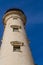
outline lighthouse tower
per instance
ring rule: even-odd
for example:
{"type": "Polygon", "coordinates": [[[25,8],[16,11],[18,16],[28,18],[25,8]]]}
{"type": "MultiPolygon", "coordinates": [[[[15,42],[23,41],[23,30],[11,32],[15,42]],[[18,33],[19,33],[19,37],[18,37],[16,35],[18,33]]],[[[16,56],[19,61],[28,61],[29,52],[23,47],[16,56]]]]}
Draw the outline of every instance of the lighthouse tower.
{"type": "Polygon", "coordinates": [[[25,30],[26,18],[24,14],[21,10],[17,9],[11,9],[9,10],[5,13],[5,14],[3,18],[4,26],[5,27],[4,30],[3,38],[1,48],[0,61],[0,65],[34,65],[34,64],[30,50],[29,46],[28,45],[29,43],[26,36],[25,30]]]}

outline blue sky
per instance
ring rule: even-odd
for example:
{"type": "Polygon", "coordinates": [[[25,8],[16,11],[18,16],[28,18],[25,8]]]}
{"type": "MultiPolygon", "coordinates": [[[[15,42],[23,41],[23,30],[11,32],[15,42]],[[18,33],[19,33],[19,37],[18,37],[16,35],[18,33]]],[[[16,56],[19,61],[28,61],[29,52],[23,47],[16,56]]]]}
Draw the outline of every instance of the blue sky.
{"type": "Polygon", "coordinates": [[[32,55],[35,63],[39,65],[43,65],[43,0],[0,0],[0,38],[1,40],[3,35],[4,29],[3,22],[2,18],[5,12],[10,8],[19,8],[23,10],[27,18],[26,24],[25,28],[27,29],[25,29],[27,34],[28,39],[30,39],[31,43],[30,44],[32,55]]]}

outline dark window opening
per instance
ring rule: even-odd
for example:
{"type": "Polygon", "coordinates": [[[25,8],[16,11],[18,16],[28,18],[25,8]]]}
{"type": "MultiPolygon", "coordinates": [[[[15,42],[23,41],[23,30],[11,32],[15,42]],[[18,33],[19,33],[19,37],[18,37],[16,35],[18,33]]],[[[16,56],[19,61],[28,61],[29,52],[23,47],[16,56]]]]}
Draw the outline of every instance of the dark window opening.
{"type": "Polygon", "coordinates": [[[19,53],[20,49],[20,46],[13,46],[13,52],[16,51],[18,51],[19,53]]]}
{"type": "Polygon", "coordinates": [[[15,31],[19,31],[20,28],[21,30],[21,26],[15,25],[11,25],[12,30],[13,28],[13,33],[15,31]]]}
{"type": "Polygon", "coordinates": [[[13,47],[13,51],[16,51],[21,52],[21,48],[20,50],[21,46],[24,46],[24,43],[22,42],[17,41],[13,41],[11,42],[10,42],[13,47]]]}
{"type": "Polygon", "coordinates": [[[13,32],[16,31],[18,31],[18,28],[13,28],[13,32]]]}

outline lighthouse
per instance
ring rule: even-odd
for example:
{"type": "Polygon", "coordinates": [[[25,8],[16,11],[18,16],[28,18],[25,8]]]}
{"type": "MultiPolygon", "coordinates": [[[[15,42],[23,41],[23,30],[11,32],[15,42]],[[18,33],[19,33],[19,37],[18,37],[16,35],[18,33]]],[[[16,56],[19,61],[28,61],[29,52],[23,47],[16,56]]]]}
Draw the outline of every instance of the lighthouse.
{"type": "Polygon", "coordinates": [[[2,42],[1,49],[0,54],[1,52],[0,57],[0,65],[34,65],[33,59],[31,53],[29,46],[29,42],[26,35],[25,28],[26,21],[26,17],[23,11],[19,9],[10,9],[7,11],[6,12],[3,18],[4,28],[4,30],[2,42]]]}

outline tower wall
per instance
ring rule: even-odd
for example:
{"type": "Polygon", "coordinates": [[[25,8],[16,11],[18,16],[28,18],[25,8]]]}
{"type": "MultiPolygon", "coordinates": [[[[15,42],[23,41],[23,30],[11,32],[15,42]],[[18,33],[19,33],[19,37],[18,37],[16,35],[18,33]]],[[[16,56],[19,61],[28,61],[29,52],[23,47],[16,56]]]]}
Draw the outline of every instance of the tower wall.
{"type": "Polygon", "coordinates": [[[1,49],[1,54],[0,61],[0,65],[34,65],[34,64],[30,50],[29,46],[28,45],[29,42],[28,42],[25,31],[23,21],[20,17],[20,15],[16,14],[11,14],[7,16],[6,17],[4,21],[6,22],[6,23],[4,32],[3,37],[1,49]]]}

